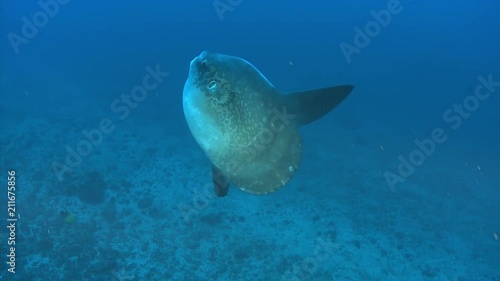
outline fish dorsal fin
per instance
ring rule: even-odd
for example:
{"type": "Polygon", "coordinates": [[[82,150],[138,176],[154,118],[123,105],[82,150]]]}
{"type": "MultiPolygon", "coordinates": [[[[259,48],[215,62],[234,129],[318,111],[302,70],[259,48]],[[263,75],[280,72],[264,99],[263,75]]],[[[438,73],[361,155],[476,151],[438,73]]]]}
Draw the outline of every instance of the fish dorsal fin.
{"type": "Polygon", "coordinates": [[[297,116],[297,120],[300,125],[308,124],[324,116],[339,104],[350,94],[354,87],[350,85],[342,85],[344,86],[339,86],[319,89],[299,92],[290,93],[285,95],[286,104],[289,112],[297,116]]]}

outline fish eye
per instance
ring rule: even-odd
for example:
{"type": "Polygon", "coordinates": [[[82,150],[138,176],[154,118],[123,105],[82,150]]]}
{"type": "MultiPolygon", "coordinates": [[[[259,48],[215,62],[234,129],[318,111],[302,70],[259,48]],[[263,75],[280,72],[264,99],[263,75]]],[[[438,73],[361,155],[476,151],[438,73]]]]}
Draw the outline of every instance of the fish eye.
{"type": "Polygon", "coordinates": [[[216,87],[217,86],[217,82],[214,80],[213,80],[209,82],[208,86],[207,86],[209,90],[214,90],[216,87]]]}

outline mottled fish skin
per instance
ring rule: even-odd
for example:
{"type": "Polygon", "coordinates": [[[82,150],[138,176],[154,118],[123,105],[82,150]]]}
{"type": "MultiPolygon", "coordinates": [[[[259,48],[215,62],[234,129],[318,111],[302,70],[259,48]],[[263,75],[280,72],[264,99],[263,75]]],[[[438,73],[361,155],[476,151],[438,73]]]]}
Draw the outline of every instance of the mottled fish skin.
{"type": "Polygon", "coordinates": [[[286,185],[295,173],[300,163],[302,148],[298,127],[292,114],[287,114],[286,107],[282,94],[250,63],[240,58],[205,51],[191,61],[189,75],[184,87],[183,98],[183,106],[186,120],[194,137],[214,165],[229,175],[230,181],[236,187],[253,194],[264,194],[272,192],[286,185]]]}

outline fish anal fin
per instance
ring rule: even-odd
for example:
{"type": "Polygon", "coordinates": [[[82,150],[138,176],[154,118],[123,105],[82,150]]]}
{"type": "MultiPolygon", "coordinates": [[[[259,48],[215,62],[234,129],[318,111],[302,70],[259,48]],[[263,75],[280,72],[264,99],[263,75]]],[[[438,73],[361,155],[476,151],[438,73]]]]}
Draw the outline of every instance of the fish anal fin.
{"type": "Polygon", "coordinates": [[[214,189],[215,194],[220,197],[225,197],[228,193],[229,188],[230,184],[229,175],[223,171],[214,164],[211,165],[212,178],[214,189]]]}

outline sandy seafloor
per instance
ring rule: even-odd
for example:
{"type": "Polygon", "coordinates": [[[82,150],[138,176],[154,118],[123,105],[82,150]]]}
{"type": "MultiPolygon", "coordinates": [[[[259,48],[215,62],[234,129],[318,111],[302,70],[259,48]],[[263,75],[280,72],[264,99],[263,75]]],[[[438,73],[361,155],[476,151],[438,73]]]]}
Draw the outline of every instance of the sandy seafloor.
{"type": "MultiPolygon", "coordinates": [[[[17,209],[20,218],[17,236],[17,280],[104,280],[383,280],[500,281],[500,240],[495,239],[495,232],[500,236],[499,222],[491,219],[498,210],[497,202],[500,168],[494,165],[493,155],[500,155],[499,147],[479,147],[455,136],[437,147],[436,152],[404,182],[391,191],[385,182],[383,174],[386,169],[396,169],[398,154],[406,155],[415,148],[413,139],[427,137],[425,132],[400,132],[369,120],[357,120],[339,115],[301,129],[304,145],[303,160],[297,174],[289,184],[278,192],[265,196],[254,196],[232,188],[227,198],[215,198],[211,191],[209,162],[188,132],[185,122],[153,121],[136,116],[117,124],[115,131],[107,136],[77,168],[66,174],[62,183],[57,180],[51,166],[52,161],[64,161],[66,144],[74,147],[82,137],[80,130],[95,128],[100,118],[27,118],[13,122],[3,118],[1,140],[2,168],[15,167],[18,176],[17,209]],[[64,210],[73,214],[77,221],[68,224],[60,214],[64,210]],[[338,137],[317,135],[326,129],[338,137]]],[[[4,270],[0,279],[9,280],[4,270]]]]}

